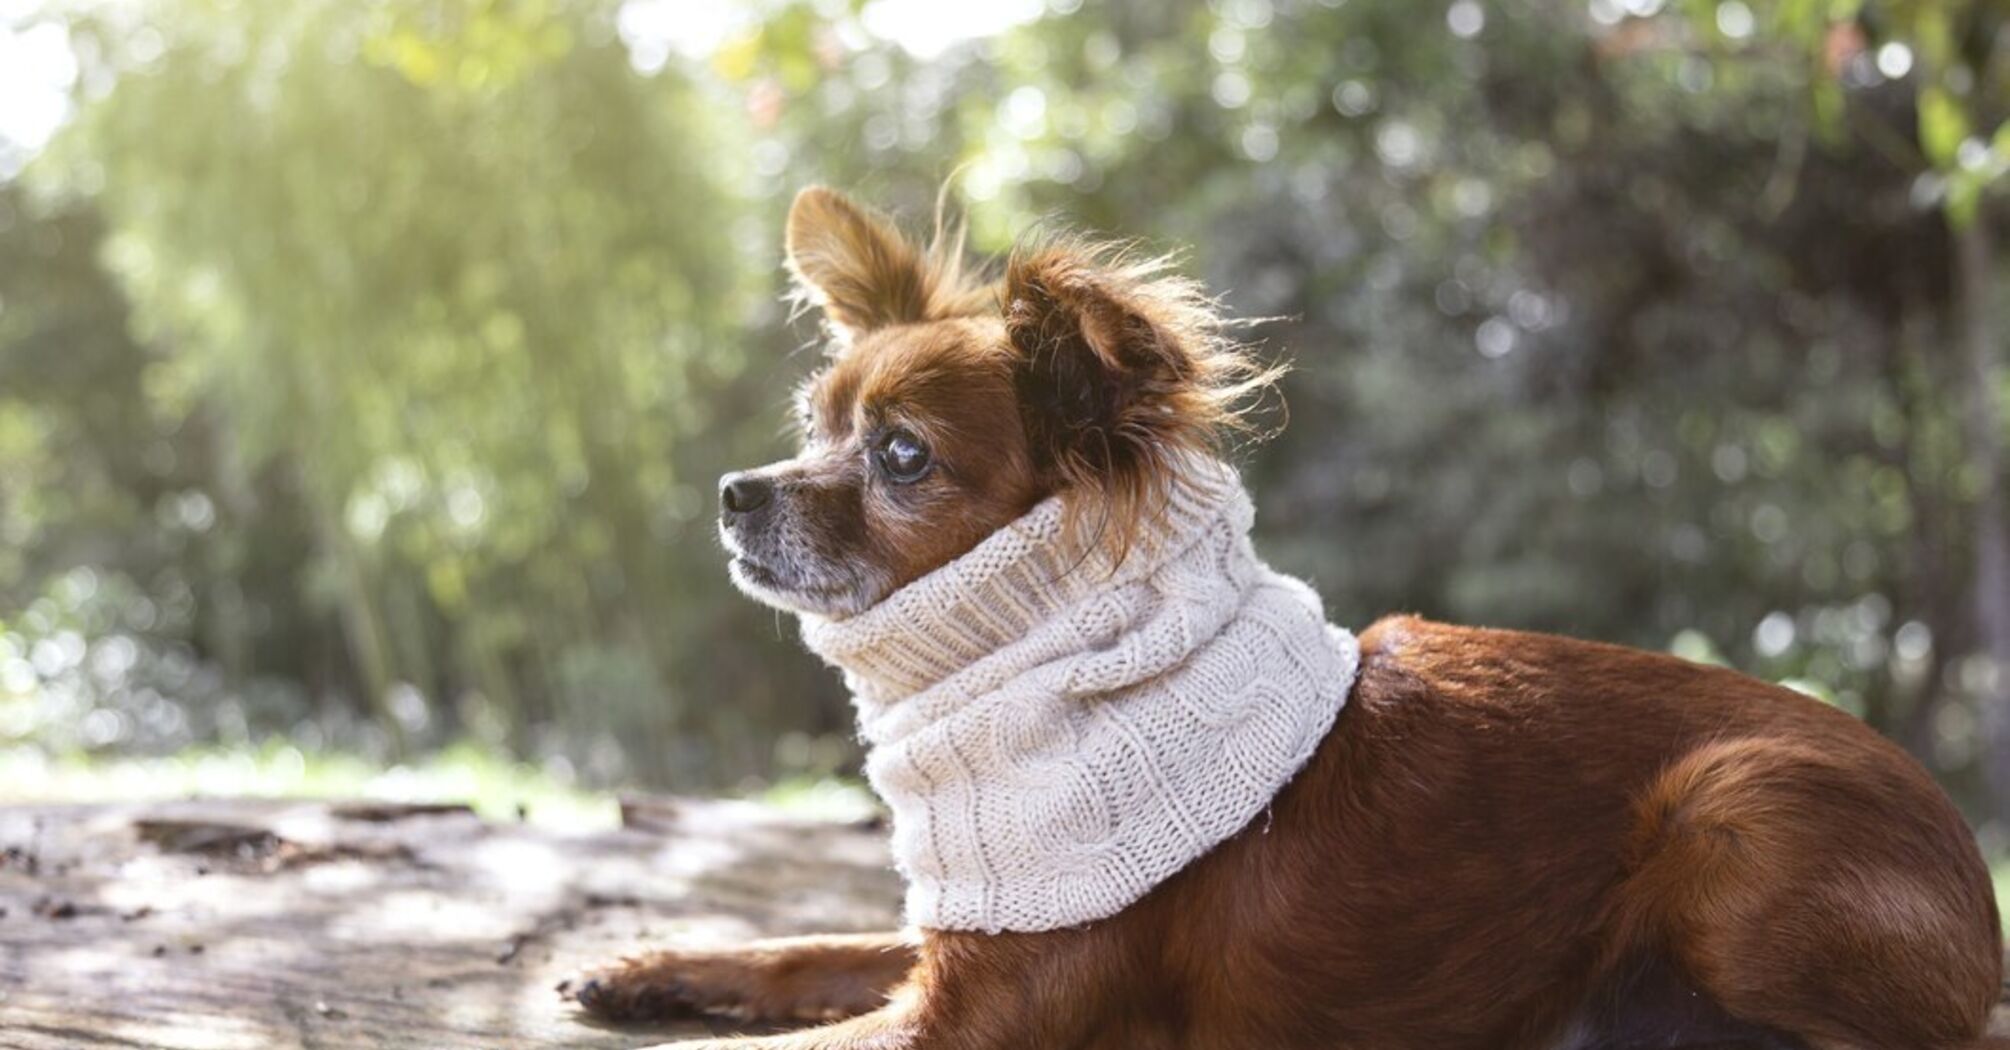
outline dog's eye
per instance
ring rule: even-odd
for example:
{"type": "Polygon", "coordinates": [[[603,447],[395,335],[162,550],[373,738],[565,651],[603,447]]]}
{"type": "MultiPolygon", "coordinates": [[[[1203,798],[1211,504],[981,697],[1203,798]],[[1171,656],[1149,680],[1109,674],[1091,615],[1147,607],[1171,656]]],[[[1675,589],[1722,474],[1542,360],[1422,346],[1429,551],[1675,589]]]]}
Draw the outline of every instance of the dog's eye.
{"type": "Polygon", "coordinates": [[[891,481],[904,484],[919,480],[927,471],[931,463],[929,451],[914,435],[902,430],[889,432],[882,440],[876,453],[876,458],[882,470],[891,481]]]}

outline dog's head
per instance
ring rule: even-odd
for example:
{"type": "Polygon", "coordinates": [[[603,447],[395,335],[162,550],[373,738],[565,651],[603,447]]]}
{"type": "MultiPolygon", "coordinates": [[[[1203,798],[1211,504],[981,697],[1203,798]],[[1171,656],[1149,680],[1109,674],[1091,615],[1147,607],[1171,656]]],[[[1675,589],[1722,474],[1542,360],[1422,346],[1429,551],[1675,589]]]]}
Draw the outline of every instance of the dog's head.
{"type": "Polygon", "coordinates": [[[802,301],[822,310],[829,339],[827,365],[807,382],[797,398],[803,445],[797,457],[722,478],[720,527],[735,581],[747,594],[778,607],[833,617],[853,615],[966,551],[1049,495],[1063,496],[1070,535],[1111,546],[1120,558],[1141,519],[1177,480],[1184,456],[1215,453],[1224,437],[1244,427],[1245,409],[1276,377],[1225,336],[1214,305],[1193,282],[1166,273],[1166,263],[1074,238],[1051,238],[1013,253],[996,280],[964,268],[960,236],[941,236],[925,247],[908,240],[891,224],[832,191],[811,187],[796,197],[787,222],[788,261],[802,301]]]}

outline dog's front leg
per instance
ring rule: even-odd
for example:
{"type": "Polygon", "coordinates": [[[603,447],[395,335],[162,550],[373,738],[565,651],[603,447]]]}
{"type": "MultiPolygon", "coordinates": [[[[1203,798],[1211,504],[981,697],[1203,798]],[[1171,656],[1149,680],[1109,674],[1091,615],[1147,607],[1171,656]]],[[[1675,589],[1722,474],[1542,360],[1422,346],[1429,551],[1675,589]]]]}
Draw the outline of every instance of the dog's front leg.
{"type": "Polygon", "coordinates": [[[1029,934],[988,934],[928,931],[920,945],[913,974],[881,1009],[842,1022],[776,1036],[704,1040],[672,1044],[651,1050],[1021,1050],[1059,1046],[1116,1050],[1158,1050],[1182,1044],[1166,1026],[1171,1019],[1136,1009],[1136,1003],[1112,991],[1114,975],[1136,976],[1138,969],[1116,963],[1125,957],[1121,943],[1113,942],[1113,923],[1089,929],[1029,934]]]}
{"type": "Polygon", "coordinates": [[[916,945],[911,937],[898,933],[777,938],[726,949],[668,949],[649,952],[565,983],[560,992],[603,1019],[618,1021],[659,1020],[696,1013],[720,1015],[751,1022],[809,1023],[826,1022],[866,1013],[882,1006],[915,965],[916,945]]]}

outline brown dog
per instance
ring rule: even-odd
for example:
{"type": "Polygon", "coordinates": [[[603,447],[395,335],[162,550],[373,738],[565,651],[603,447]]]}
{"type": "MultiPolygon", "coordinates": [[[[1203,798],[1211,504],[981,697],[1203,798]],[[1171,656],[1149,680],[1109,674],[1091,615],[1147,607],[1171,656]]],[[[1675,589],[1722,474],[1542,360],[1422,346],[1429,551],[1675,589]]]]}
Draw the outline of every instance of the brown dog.
{"type": "MultiPolygon", "coordinates": [[[[787,1035],[679,1046],[765,1050],[1410,1050],[1681,1047],[1946,1048],[1981,1046],[2002,970],[1999,920],[1987,872],[1956,810],[1918,764],[1854,719],[1807,697],[1730,672],[1609,645],[1392,618],[1365,632],[1353,692],[1313,758],[1275,798],[1268,818],[1227,840],[1114,917],[1039,934],[955,932],[772,941],[729,952],[655,952],[583,981],[578,1001],[610,1019],[699,1011],[765,1021],[833,1023],[787,1035]]],[[[797,458],[724,480],[722,525],[741,586],[774,605],[834,618],[855,615],[962,553],[1058,492],[1088,543],[1122,544],[1163,495],[1175,456],[1213,447],[1268,376],[1223,337],[1209,304],[1191,285],[1097,247],[1066,241],[1015,254],[995,287],[965,277],[955,243],[924,249],[835,193],[811,188],[798,197],[788,221],[790,263],[833,330],[832,359],[802,398],[807,447],[797,458]]]]}

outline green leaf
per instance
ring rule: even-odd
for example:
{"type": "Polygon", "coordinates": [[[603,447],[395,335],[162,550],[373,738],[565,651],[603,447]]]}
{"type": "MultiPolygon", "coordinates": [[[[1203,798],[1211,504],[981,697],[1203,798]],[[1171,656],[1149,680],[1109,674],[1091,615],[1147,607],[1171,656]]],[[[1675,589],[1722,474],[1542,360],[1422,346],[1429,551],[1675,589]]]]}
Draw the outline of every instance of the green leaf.
{"type": "Polygon", "coordinates": [[[1969,134],[1969,119],[1959,104],[1946,90],[1936,85],[1929,85],[1921,89],[1917,102],[1920,144],[1929,162],[1938,169],[1945,171],[1953,169],[1959,147],[1969,134]]]}
{"type": "Polygon", "coordinates": [[[1949,178],[1945,206],[1949,224],[1956,229],[1964,229],[1977,219],[1984,180],[1981,176],[1965,171],[1956,171],[1949,178]]]}
{"type": "Polygon", "coordinates": [[[1910,20],[1910,33],[1915,51],[1930,69],[1945,70],[1958,59],[1955,34],[1949,13],[1939,2],[1924,2],[1907,6],[1912,16],[1910,20]]]}

